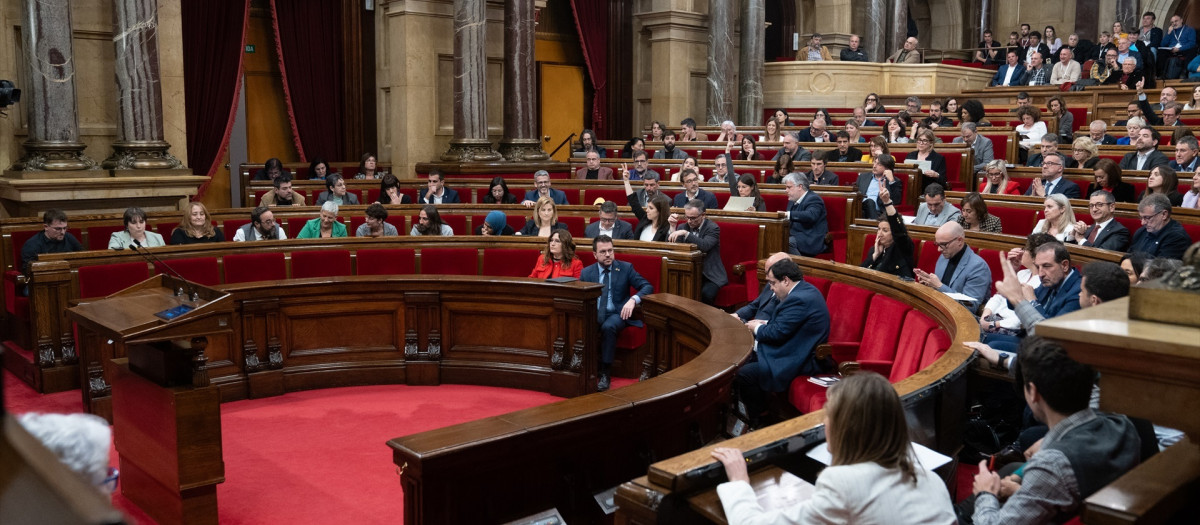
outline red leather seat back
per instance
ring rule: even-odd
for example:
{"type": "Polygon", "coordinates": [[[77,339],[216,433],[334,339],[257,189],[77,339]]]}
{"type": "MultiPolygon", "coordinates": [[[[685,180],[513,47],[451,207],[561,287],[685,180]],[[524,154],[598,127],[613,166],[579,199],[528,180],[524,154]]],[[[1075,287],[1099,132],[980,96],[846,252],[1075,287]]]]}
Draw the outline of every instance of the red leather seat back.
{"type": "Polygon", "coordinates": [[[919,369],[924,369],[930,365],[943,355],[950,348],[951,340],[943,328],[936,328],[930,334],[922,351],[922,355],[919,369]]]}
{"type": "Polygon", "coordinates": [[[540,251],[532,249],[517,249],[485,248],[483,256],[483,265],[481,269],[481,275],[513,277],[528,277],[542,255],[540,251]]]}
{"type": "Polygon", "coordinates": [[[283,252],[269,252],[265,253],[233,254],[223,256],[225,275],[225,283],[237,283],[276,280],[283,280],[287,278],[286,271],[285,258],[283,252]]]}
{"type": "Polygon", "coordinates": [[[341,276],[347,276],[352,275],[351,268],[351,259],[349,250],[305,250],[292,252],[291,259],[292,278],[307,278],[341,276]]]}
{"type": "Polygon", "coordinates": [[[1001,220],[1001,224],[1002,232],[1006,234],[1025,236],[1029,235],[1036,223],[1037,210],[1033,209],[1013,208],[1001,206],[988,205],[988,213],[997,217],[1001,220]]]}
{"type": "Polygon", "coordinates": [[[935,271],[937,262],[941,254],[934,241],[931,240],[921,241],[921,248],[918,256],[917,263],[918,268],[931,273],[935,271]]]}
{"type": "Polygon", "coordinates": [[[905,317],[897,344],[896,354],[889,379],[889,381],[894,383],[909,377],[920,369],[924,349],[930,333],[938,326],[928,316],[916,310],[910,310],[905,317]]]}
{"type": "Polygon", "coordinates": [[[425,248],[420,251],[420,274],[448,275],[478,275],[477,250],[465,248],[425,248]]]}
{"type": "Polygon", "coordinates": [[[148,265],[142,261],[135,262],[89,266],[83,266],[78,269],[79,297],[83,299],[97,297],[104,297],[112,294],[146,280],[148,276],[148,265]]]}
{"type": "Polygon", "coordinates": [[[902,321],[911,308],[903,302],[882,295],[876,294],[872,300],[867,315],[857,356],[860,363],[867,361],[886,367],[875,369],[882,373],[894,361],[896,350],[896,343],[902,330],[902,321]]]}
{"type": "Polygon", "coordinates": [[[873,293],[867,290],[842,283],[834,282],[829,288],[827,296],[827,303],[831,317],[831,330],[829,338],[829,342],[850,343],[856,343],[861,341],[868,305],[873,293]]]}
{"type": "Polygon", "coordinates": [[[832,282],[827,279],[805,275],[803,279],[815,287],[828,299],[828,293],[832,282]]]}
{"type": "MultiPolygon", "coordinates": [[[[173,259],[166,263],[184,279],[206,286],[215,286],[221,283],[220,276],[220,266],[216,257],[201,257],[197,258],[173,259]]],[[[161,263],[155,263],[155,272],[159,274],[171,274],[161,263]]]]}
{"type": "Polygon", "coordinates": [[[360,250],[356,251],[357,275],[394,275],[415,274],[415,249],[371,249],[369,250],[360,250]]]}
{"type": "Polygon", "coordinates": [[[742,262],[749,271],[754,271],[755,265],[760,256],[758,244],[760,226],[756,224],[725,222],[718,222],[721,232],[720,254],[730,283],[721,288],[714,302],[719,307],[738,305],[752,300],[758,296],[758,290],[748,288],[745,274],[738,276],[733,267],[742,262]]]}
{"type": "Polygon", "coordinates": [[[86,246],[87,250],[103,250],[108,249],[108,244],[111,238],[111,234],[125,229],[123,225],[97,225],[88,227],[88,238],[86,246]]]}

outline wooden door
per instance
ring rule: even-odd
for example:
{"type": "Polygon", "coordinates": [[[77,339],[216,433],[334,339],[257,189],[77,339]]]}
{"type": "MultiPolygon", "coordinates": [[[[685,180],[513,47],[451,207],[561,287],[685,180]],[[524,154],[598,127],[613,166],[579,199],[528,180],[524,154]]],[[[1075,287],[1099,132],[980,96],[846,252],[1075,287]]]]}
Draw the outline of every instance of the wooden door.
{"type": "MultiPolygon", "coordinates": [[[[583,128],[584,104],[584,71],[582,67],[566,65],[539,63],[539,82],[541,125],[542,135],[550,138],[542,145],[549,153],[572,133],[577,134],[572,140],[578,141],[578,135],[583,128]]],[[[567,145],[560,149],[552,158],[558,161],[569,161],[572,149],[567,145]]]]}

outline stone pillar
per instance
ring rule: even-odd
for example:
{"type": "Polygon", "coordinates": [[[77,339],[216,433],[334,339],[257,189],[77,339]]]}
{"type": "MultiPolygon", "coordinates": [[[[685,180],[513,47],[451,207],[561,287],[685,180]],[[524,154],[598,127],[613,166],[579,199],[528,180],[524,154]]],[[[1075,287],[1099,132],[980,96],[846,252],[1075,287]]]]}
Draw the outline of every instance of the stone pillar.
{"type": "Polygon", "coordinates": [[[888,5],[888,0],[868,0],[866,4],[865,25],[861,43],[869,59],[876,62],[884,62],[887,58],[889,46],[888,41],[890,36],[887,31],[888,5]]]}
{"type": "Polygon", "coordinates": [[[537,132],[537,123],[534,118],[537,102],[535,98],[534,70],[535,10],[534,0],[507,0],[505,4],[504,114],[504,135],[499,148],[505,159],[515,161],[547,160],[549,156],[542,148],[537,132]]]}
{"type": "Polygon", "coordinates": [[[102,163],[105,169],[173,169],[182,167],[180,161],[169,153],[170,144],[164,140],[163,110],[157,38],[158,22],[156,0],[114,0],[113,13],[114,29],[113,40],[115,51],[115,73],[118,89],[118,138],[113,144],[114,153],[102,163]]]}
{"type": "MultiPolygon", "coordinates": [[[[892,50],[901,49],[907,37],[908,27],[908,19],[907,0],[891,0],[891,19],[892,23],[890,36],[889,38],[892,50]]],[[[886,55],[880,59],[886,59],[886,55]]],[[[925,35],[927,39],[929,35],[925,35]]]]}
{"type": "Polygon", "coordinates": [[[26,86],[19,86],[24,90],[23,104],[27,109],[29,135],[23,146],[26,154],[12,166],[12,171],[69,171],[98,169],[96,163],[84,154],[85,144],[79,141],[74,59],[72,43],[71,4],[65,1],[50,2],[35,0],[24,0],[21,32],[26,68],[26,86]]]}
{"type": "Polygon", "coordinates": [[[707,83],[707,125],[718,125],[725,120],[732,119],[734,111],[733,105],[734,91],[731,77],[733,69],[733,29],[731,11],[731,0],[710,0],[709,5],[709,20],[708,37],[709,43],[707,83]]]}
{"type": "MultiPolygon", "coordinates": [[[[977,42],[983,42],[983,32],[991,29],[991,0],[981,0],[980,13],[980,25],[977,37],[977,42]]],[[[996,40],[1003,38],[1002,44],[1007,44],[1007,35],[1001,37],[995,32],[993,32],[993,39],[996,40]]]]}
{"type": "Polygon", "coordinates": [[[454,52],[455,56],[454,73],[454,133],[448,151],[440,157],[445,161],[495,161],[501,159],[501,155],[492,149],[487,133],[486,94],[486,43],[485,39],[486,13],[486,0],[454,0],[454,52]]]}
{"type": "MultiPolygon", "coordinates": [[[[1125,31],[1136,33],[1139,29],[1141,25],[1141,17],[1138,8],[1139,1],[1135,0],[1116,0],[1116,4],[1115,21],[1120,21],[1125,31]]],[[[1102,20],[1102,30],[1106,30],[1111,31],[1111,22],[1106,22],[1102,20]]],[[[1165,19],[1170,17],[1161,17],[1165,19]]]]}
{"type": "Polygon", "coordinates": [[[738,125],[755,126],[762,124],[763,112],[763,95],[762,80],[764,64],[765,26],[765,7],[764,0],[746,0],[742,20],[739,79],[738,125]]]}

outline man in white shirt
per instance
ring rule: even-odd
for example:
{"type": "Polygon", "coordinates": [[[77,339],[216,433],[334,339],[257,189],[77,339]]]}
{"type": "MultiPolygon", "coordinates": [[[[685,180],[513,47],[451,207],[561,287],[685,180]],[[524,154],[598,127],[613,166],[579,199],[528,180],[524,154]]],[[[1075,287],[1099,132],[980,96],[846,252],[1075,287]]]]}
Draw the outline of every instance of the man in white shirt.
{"type": "Polygon", "coordinates": [[[1127,228],[1112,218],[1115,207],[1115,198],[1110,192],[1099,190],[1092,193],[1089,200],[1089,211],[1094,223],[1090,228],[1084,221],[1077,221],[1074,226],[1075,237],[1079,245],[1115,251],[1123,251],[1129,244],[1129,232],[1127,228]]]}
{"type": "Polygon", "coordinates": [[[260,206],[253,209],[251,213],[251,223],[238,228],[232,240],[237,243],[249,240],[282,240],[287,238],[283,229],[279,228],[273,217],[273,212],[266,206],[260,206]]]}
{"type": "Polygon", "coordinates": [[[1157,150],[1158,138],[1153,129],[1148,127],[1139,129],[1136,145],[1137,151],[1128,153],[1123,157],[1119,165],[1122,170],[1143,170],[1148,171],[1160,165],[1169,165],[1169,159],[1162,153],[1157,150]]]}

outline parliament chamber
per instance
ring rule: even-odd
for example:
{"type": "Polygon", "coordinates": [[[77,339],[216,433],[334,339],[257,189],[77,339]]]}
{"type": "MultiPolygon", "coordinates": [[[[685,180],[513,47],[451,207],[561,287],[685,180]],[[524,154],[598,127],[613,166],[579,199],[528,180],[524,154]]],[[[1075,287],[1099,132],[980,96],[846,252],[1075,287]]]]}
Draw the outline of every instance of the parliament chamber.
{"type": "MultiPolygon", "coordinates": [[[[876,245],[881,223],[866,216],[860,175],[872,172],[871,139],[889,134],[886,122],[919,96],[918,120],[930,103],[977,101],[988,124],[977,128],[1019,193],[982,195],[1001,232],[966,231],[965,243],[988,264],[993,284],[1005,280],[1005,254],[1022,247],[1045,213],[1045,198],[1024,194],[1042,178],[1042,168],[1023,165],[1041,146],[1022,147],[1022,121],[1013,111],[1017,93],[1026,92],[1049,130],[1071,118],[1062,153],[1098,119],[1119,137],[1132,92],[1114,87],[986,87],[995,70],[970,61],[981,14],[964,2],[910,2],[925,63],[848,62],[832,66],[794,59],[792,39],[822,31],[836,50],[876,21],[858,14],[896,1],[837,1],[827,22],[811,1],[766,6],[768,23],[736,31],[769,44],[751,59],[706,36],[754,13],[717,2],[652,2],[319,1],[303,8],[259,0],[218,8],[199,2],[100,1],[55,8],[8,0],[0,11],[17,57],[39,59],[49,44],[20,33],[64,29],[82,63],[67,94],[16,63],[0,62],[0,78],[11,77],[26,93],[0,131],[0,258],[4,272],[3,361],[7,377],[40,394],[70,392],[82,409],[111,423],[122,496],[158,523],[215,523],[242,519],[219,513],[216,487],[227,480],[220,405],[310,390],[373,385],[482,385],[548,393],[562,401],[413,434],[398,428],[388,442],[370,444],[399,481],[388,489],[403,501],[403,523],[534,523],[553,515],[569,523],[726,523],[716,487],[727,479],[714,447],[743,450],[754,489],[770,494],[791,474],[813,483],[823,467],[805,455],[825,442],[827,385],[802,375],[769,397],[772,424],[733,434],[737,370],[755,358],[755,334],[729,312],[754,301],[771,282],[767,258],[790,249],[793,198],[774,157],[788,155],[785,141],[762,140],[779,109],[791,116],[784,133],[811,132],[818,113],[832,136],[853,127],[862,158],[819,163],[837,182],[811,186],[826,212],[824,252],[790,257],[826,302],[832,329],[815,354],[833,360],[841,377],[869,370],[889,380],[900,398],[913,442],[950,458],[934,474],[956,502],[969,497],[964,449],[979,392],[1012,386],[1013,379],[964,344],[982,340],[978,314],[937,289],[859,266],[876,245]],[[566,202],[553,207],[585,267],[597,262],[588,232],[604,202],[616,203],[618,220],[638,227],[621,175],[638,140],[668,200],[686,192],[680,179],[686,156],[719,206],[704,213],[718,227],[725,284],[711,305],[701,302],[706,254],[697,244],[617,239],[613,248],[654,286],[632,315],[644,325],[622,330],[611,371],[621,386],[600,390],[598,283],[527,278],[549,245],[544,237],[477,235],[492,211],[501,211],[514,231],[539,217],[520,197],[539,192],[534,172],[545,171],[566,202]],[[226,238],[257,223],[256,206],[277,189],[267,159],[277,160],[306,205],[269,207],[283,240],[174,244],[146,249],[109,250],[110,237],[127,231],[123,209],[141,207],[146,229],[169,240],[196,201],[226,238]],[[309,223],[330,210],[314,205],[337,173],[355,200],[336,207],[336,221],[352,233],[371,220],[367,206],[381,201],[381,173],[394,175],[406,203],[383,206],[397,237],[296,238],[309,223]],[[81,252],[41,254],[24,267],[21,248],[50,228],[42,212],[63,208],[81,252]],[[433,177],[461,198],[435,208],[453,236],[416,235],[433,177]],[[725,209],[742,175],[751,177],[765,211],[725,209]],[[295,41],[324,14],[335,27],[336,49],[295,41]],[[614,180],[588,180],[582,132],[586,131],[614,180]],[[651,120],[679,132],[689,117],[697,137],[669,148],[652,134],[651,120]],[[118,33],[145,31],[129,12],[151,13],[158,40],[112,44],[118,33]],[[736,137],[749,137],[758,159],[743,160],[743,140],[725,140],[724,119],[737,120],[736,137]],[[516,203],[488,203],[497,176],[503,178],[516,203]],[[854,112],[870,94],[880,101],[861,126],[854,112]],[[929,12],[948,3],[958,21],[946,27],[929,12]],[[151,81],[130,72],[154,49],[151,81]],[[327,87],[311,80],[336,63],[339,77],[327,87]],[[718,182],[718,159],[727,159],[732,182],[718,182]],[[599,29],[578,24],[582,16],[608,19],[599,29]],[[1051,96],[1065,102],[1064,114],[1048,114],[1051,96]]],[[[1200,467],[1195,418],[1200,329],[1186,325],[1195,297],[1144,294],[1046,320],[1036,330],[1100,372],[1101,407],[1180,430],[1188,436],[1085,500],[1072,519],[1084,523],[1158,523],[1195,516],[1200,467]],[[1184,324],[1133,318],[1175,305],[1184,324]]],[[[57,464],[3,412],[4,484],[0,522],[112,523],[129,521],[57,464]]],[[[987,183],[974,145],[961,143],[964,112],[948,112],[953,125],[932,128],[947,204],[959,205],[987,183]]],[[[929,176],[908,158],[922,153],[913,128],[911,141],[886,143],[903,193],[891,197],[907,217],[924,207],[929,176]]],[[[909,224],[914,268],[933,273],[942,254],[936,225],[909,224]]],[[[1097,180],[1093,169],[1066,168],[1062,179],[1080,190],[1067,211],[1078,221],[1091,222],[1087,191],[1097,180]]],[[[1177,161],[1175,130],[1200,124],[1195,107],[1181,112],[1178,126],[1151,126],[1167,159],[1177,161]]],[[[1070,264],[1120,263],[1125,253],[1070,243],[1070,264]]],[[[1175,206],[1169,213],[1193,243],[1200,242],[1200,209],[1175,206]]],[[[1146,221],[1136,202],[1117,202],[1111,218],[1133,233],[1146,221]]],[[[904,28],[880,23],[890,36],[866,43],[870,53],[897,52],[904,28]]],[[[1157,172],[1126,168],[1120,178],[1142,196],[1157,172]]],[[[1184,100],[1193,83],[1165,79],[1145,92],[1152,102],[1169,86],[1184,100]]],[[[1139,147],[1100,144],[1094,157],[1120,162],[1139,147]]],[[[818,157],[839,152],[834,140],[791,142],[818,157]]],[[[1066,28],[1088,2],[1063,2],[1066,28]]],[[[993,5],[984,19],[1010,24],[1014,15],[993,5]]],[[[1176,194],[1193,191],[1188,171],[1178,172],[1176,194]]],[[[810,173],[814,160],[792,162],[790,172],[810,173]]],[[[1106,25],[1092,14],[1075,31],[1106,25]]],[[[1193,9],[1189,0],[1159,11],[1193,9]]]]}

